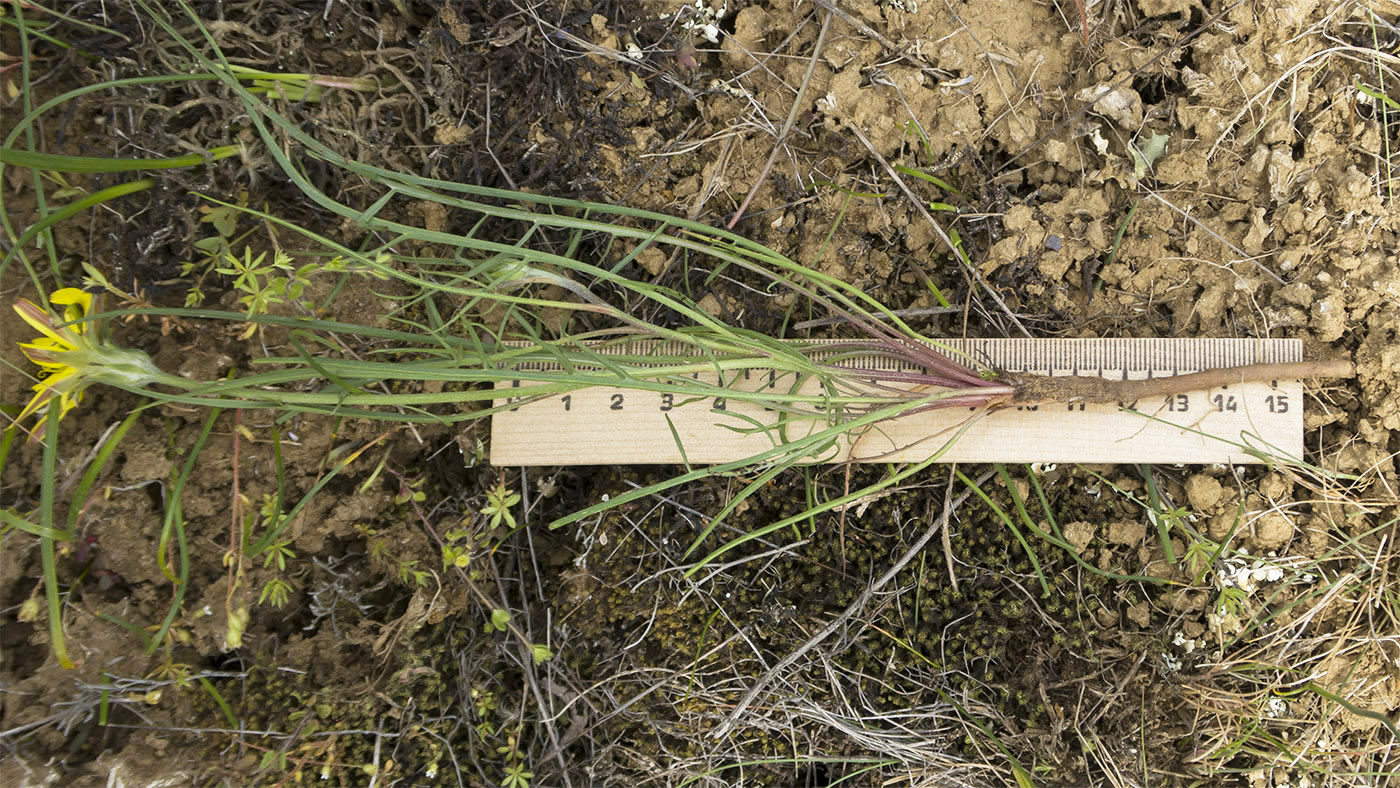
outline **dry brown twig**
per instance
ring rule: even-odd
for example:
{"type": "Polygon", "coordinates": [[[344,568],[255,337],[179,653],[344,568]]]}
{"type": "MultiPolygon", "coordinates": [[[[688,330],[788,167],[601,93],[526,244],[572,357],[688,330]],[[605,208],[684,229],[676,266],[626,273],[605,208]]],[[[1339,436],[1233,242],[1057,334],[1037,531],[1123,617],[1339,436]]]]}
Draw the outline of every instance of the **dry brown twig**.
{"type": "Polygon", "coordinates": [[[745,214],[748,206],[757,193],[773,166],[794,125],[803,105],[803,98],[810,84],[830,27],[831,13],[823,17],[816,42],[809,60],[807,69],[795,96],[788,115],[771,151],[770,155],[747,195],[725,227],[732,229],[745,214]]]}
{"type": "MultiPolygon", "coordinates": [[[[886,572],[868,586],[855,601],[817,633],[770,668],[749,688],[739,702],[710,736],[721,739],[734,727],[740,717],[771,682],[783,671],[839,630],[862,610],[870,600],[922,551],[935,534],[946,528],[950,515],[973,494],[970,488],[943,510],[935,521],[886,572]]],[[[995,472],[987,471],[978,477],[977,484],[987,481],[995,472]]]]}
{"type": "MultiPolygon", "coordinates": [[[[850,129],[861,143],[882,166],[887,174],[906,196],[916,211],[934,231],[936,235],[951,255],[957,260],[962,261],[955,244],[911,189],[859,128],[851,125],[850,129]]],[[[964,269],[1002,310],[1022,334],[1028,338],[1032,336],[1010,308],[982,274],[974,266],[964,265],[964,269]]]]}

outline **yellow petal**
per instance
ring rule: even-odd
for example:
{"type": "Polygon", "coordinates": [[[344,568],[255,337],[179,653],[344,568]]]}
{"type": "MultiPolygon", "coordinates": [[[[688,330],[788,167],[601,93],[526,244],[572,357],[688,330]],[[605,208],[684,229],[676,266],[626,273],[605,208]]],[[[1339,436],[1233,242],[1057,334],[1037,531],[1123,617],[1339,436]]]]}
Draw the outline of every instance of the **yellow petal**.
{"type": "Polygon", "coordinates": [[[43,439],[47,421],[44,415],[53,404],[54,395],[58,394],[59,414],[60,419],[79,404],[84,394],[80,386],[75,390],[66,390],[59,387],[60,382],[74,375],[75,369],[66,367],[33,385],[32,389],[35,394],[14,421],[21,421],[34,414],[42,414],[39,420],[30,431],[30,441],[39,441],[43,439]]]}
{"type": "MultiPolygon", "coordinates": [[[[41,383],[36,385],[32,388],[36,393],[25,407],[16,418],[17,422],[22,421],[42,408],[53,395],[53,390],[41,383]]],[[[42,419],[40,423],[42,425],[42,419]]]]}
{"type": "MultiPolygon", "coordinates": [[[[90,312],[94,296],[78,288],[63,288],[50,295],[49,300],[51,304],[66,307],[61,310],[66,323],[87,316],[90,312]]],[[[81,324],[73,328],[81,333],[87,330],[88,324],[81,324]]]]}
{"type": "Polygon", "coordinates": [[[95,297],[80,288],[70,288],[59,289],[50,295],[49,300],[52,304],[61,305],[78,305],[86,315],[95,297]]]}
{"type": "Polygon", "coordinates": [[[64,365],[58,367],[52,372],[47,374],[41,373],[42,376],[36,386],[44,386],[50,388],[56,388],[59,382],[64,380],[76,374],[76,369],[64,365]]]}
{"type": "Polygon", "coordinates": [[[32,327],[50,339],[57,342],[66,342],[63,337],[58,334],[53,327],[52,319],[48,312],[26,299],[21,298],[16,301],[13,307],[22,319],[32,327]]]}
{"type": "Polygon", "coordinates": [[[83,391],[78,391],[71,394],[64,393],[60,393],[60,403],[61,409],[59,417],[60,419],[79,404],[83,395],[83,391]]]}
{"type": "Polygon", "coordinates": [[[57,359],[57,354],[67,352],[75,349],[63,343],[42,337],[28,343],[18,343],[23,353],[30,361],[43,367],[48,367],[67,366],[57,359]]]}

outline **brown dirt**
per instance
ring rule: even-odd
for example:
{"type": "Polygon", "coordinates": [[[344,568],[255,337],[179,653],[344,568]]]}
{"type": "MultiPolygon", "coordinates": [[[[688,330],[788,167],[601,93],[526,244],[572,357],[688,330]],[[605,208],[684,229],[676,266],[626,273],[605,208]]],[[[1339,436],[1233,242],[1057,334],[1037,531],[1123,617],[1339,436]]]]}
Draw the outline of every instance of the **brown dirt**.
{"type": "MultiPolygon", "coordinates": [[[[528,492],[530,525],[667,475],[672,469],[561,469],[527,475],[479,463],[486,430],[398,429],[313,500],[289,528],[291,600],[283,609],[255,605],[242,649],[225,648],[235,443],[239,489],[255,506],[277,491],[273,436],[277,432],[292,503],[322,475],[333,452],[380,437],[384,426],[311,419],[278,426],[267,413],[221,414],[181,498],[192,567],[167,650],[142,645],[171,609],[177,591],[155,560],[167,499],[207,414],[171,405],[143,412],[80,513],[79,542],[60,556],[67,640],[79,669],[62,670],[50,655],[45,621],[19,622],[20,604],[42,589],[36,540],[11,531],[0,549],[0,720],[3,784],[136,785],[314,781],[368,785],[371,762],[387,784],[498,784],[516,745],[540,784],[672,783],[745,760],[889,754],[813,709],[879,716],[947,707],[935,684],[993,731],[1043,785],[1099,785],[1148,769],[1151,784],[1287,785],[1295,776],[1248,748],[1222,755],[1210,728],[1222,699],[1258,698],[1214,669],[1246,648],[1250,615],[1341,643],[1371,614],[1354,598],[1289,587],[1222,619],[1213,589],[1170,562],[1142,510],[1112,490],[1147,498],[1138,468],[1036,469],[1077,557],[1104,571],[1170,579],[1174,587],[1102,580],[1055,547],[1033,568],[987,506],[972,500],[949,527],[956,588],[937,549],[825,659],[793,674],[790,709],[779,702],[723,743],[705,738],[747,684],[827,622],[919,534],[943,503],[942,476],[872,503],[843,523],[821,518],[781,560],[749,562],[695,585],[673,571],[684,547],[733,491],[719,480],[680,490],[664,503],[618,510],[571,534],[528,529],[493,553],[479,582],[511,601],[514,621],[554,647],[556,660],[536,669],[510,638],[481,630],[487,614],[461,581],[443,572],[437,537],[472,520],[499,479],[528,492]],[[209,680],[249,734],[233,731],[203,685],[168,681],[172,667],[209,680]],[[99,686],[112,687],[110,725],[97,725],[99,686]],[[400,574],[406,563],[442,577],[418,584],[400,574]],[[890,633],[921,651],[933,667],[891,644],[890,633]],[[696,656],[740,632],[718,655],[696,656]]],[[[1309,389],[1307,462],[1361,478],[1343,500],[1288,469],[1156,468],[1154,482],[1205,533],[1281,559],[1316,559],[1333,577],[1358,569],[1338,543],[1380,556],[1394,538],[1400,450],[1400,215],[1396,202],[1400,117],[1354,89],[1395,59],[1395,29],[1364,24],[1363,9],[1396,23],[1396,3],[1204,3],[1188,0],[1092,4],[1088,45],[1073,4],[851,1],[838,4],[865,30],[834,18],[793,127],[735,230],[902,309],[938,306],[924,278],[963,311],[912,320],[927,335],[1145,336],[1302,337],[1310,358],[1351,357],[1356,379],[1309,389]],[[956,206],[933,216],[961,236],[982,286],[895,185],[885,163],[931,172],[959,193],[909,180],[918,197],[956,206]],[[1166,138],[1162,156],[1142,166],[1136,157],[1156,134],[1166,138]]],[[[352,159],[452,180],[609,201],[725,225],[756,183],[807,69],[822,21],[819,5],[781,2],[735,2],[716,45],[684,27],[696,4],[676,1],[537,5],[538,24],[513,1],[225,4],[200,10],[234,64],[380,78],[384,90],[288,108],[289,116],[352,159]]],[[[181,305],[189,283],[177,273],[203,235],[192,192],[236,196],[349,245],[362,234],[307,203],[262,153],[159,176],[157,188],[60,228],[55,243],[68,282],[85,259],[159,306],[181,305]]],[[[83,98],[39,127],[46,151],[90,155],[176,154],[249,136],[237,104],[206,82],[83,98]]],[[[130,11],[79,3],[79,14],[124,36],[64,27],[75,51],[36,46],[37,100],[108,77],[172,72],[184,57],[130,11]]],[[[212,380],[288,343],[286,335],[185,320],[132,321],[116,333],[172,371],[212,380]]],[[[1400,704],[1394,620],[1364,652],[1325,654],[1306,667],[1318,684],[1392,720],[1400,704]]],[[[635,274],[691,294],[712,312],[758,330],[775,330],[785,306],[645,257],[635,274]]],[[[962,786],[1009,780],[1006,761],[972,728],[937,728],[937,758],[916,767],[962,786]]],[[[59,478],[69,481],[102,434],[140,403],[136,396],[96,389],[63,424],[59,478]]],[[[792,471],[732,523],[756,529],[842,488],[841,471],[792,471]]],[[[1328,751],[1369,750],[1386,731],[1378,718],[1290,694],[1294,718],[1339,712],[1328,751]]],[[[0,504],[25,513],[38,504],[40,449],[18,443],[0,478],[0,504]]],[[[753,784],[827,785],[856,766],[757,766],[753,784]]],[[[390,289],[359,284],[335,298],[331,317],[382,315],[390,289]]],[[[20,226],[33,220],[33,182],[12,166],[4,172],[5,213],[20,226]]],[[[4,342],[0,403],[26,400],[25,360],[4,342]]],[[[313,167],[308,176],[340,199],[369,201],[353,179],[313,167]]],[[[987,483],[1000,508],[1027,494],[1030,469],[1016,469],[1013,486],[987,483]]],[[[426,203],[395,219],[451,229],[453,217],[426,203]]],[[[5,309],[0,334],[18,340],[29,330],[5,309]]],[[[1363,762],[1362,772],[1396,770],[1393,754],[1363,762]]],[[[253,600],[273,570],[249,566],[253,600]]],[[[88,190],[115,182],[104,176],[71,179],[88,190]]],[[[237,306],[214,282],[210,303],[237,306]]],[[[25,281],[10,268],[7,294],[25,281]]],[[[2,51],[19,51],[7,26],[2,51]]]]}

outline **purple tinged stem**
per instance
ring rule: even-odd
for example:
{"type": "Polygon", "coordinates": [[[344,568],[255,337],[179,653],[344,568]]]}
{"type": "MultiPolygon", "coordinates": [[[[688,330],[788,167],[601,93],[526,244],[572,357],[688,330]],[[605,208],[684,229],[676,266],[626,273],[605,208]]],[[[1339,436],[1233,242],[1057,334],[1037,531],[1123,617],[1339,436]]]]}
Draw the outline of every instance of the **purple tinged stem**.
{"type": "Polygon", "coordinates": [[[928,348],[900,337],[885,340],[860,340],[823,345],[819,350],[849,350],[903,361],[925,368],[934,374],[840,368],[872,377],[889,376],[884,379],[905,381],[952,388],[978,388],[1002,385],[994,380],[986,380],[971,370],[928,348]]]}

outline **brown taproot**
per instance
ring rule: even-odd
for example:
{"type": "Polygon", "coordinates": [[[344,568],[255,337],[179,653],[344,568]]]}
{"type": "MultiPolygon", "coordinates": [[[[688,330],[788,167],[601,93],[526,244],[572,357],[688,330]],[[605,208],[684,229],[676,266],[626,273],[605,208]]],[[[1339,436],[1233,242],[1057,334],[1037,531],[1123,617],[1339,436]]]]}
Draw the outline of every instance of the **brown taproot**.
{"type": "Polygon", "coordinates": [[[1247,383],[1291,379],[1334,378],[1351,378],[1356,372],[1351,361],[1342,359],[1285,363],[1256,364],[1206,370],[1174,376],[1127,380],[1115,380],[1092,376],[1049,376],[1020,373],[1004,375],[997,380],[1015,389],[1005,404],[1024,406],[1059,403],[1126,403],[1146,399],[1247,383]]]}

